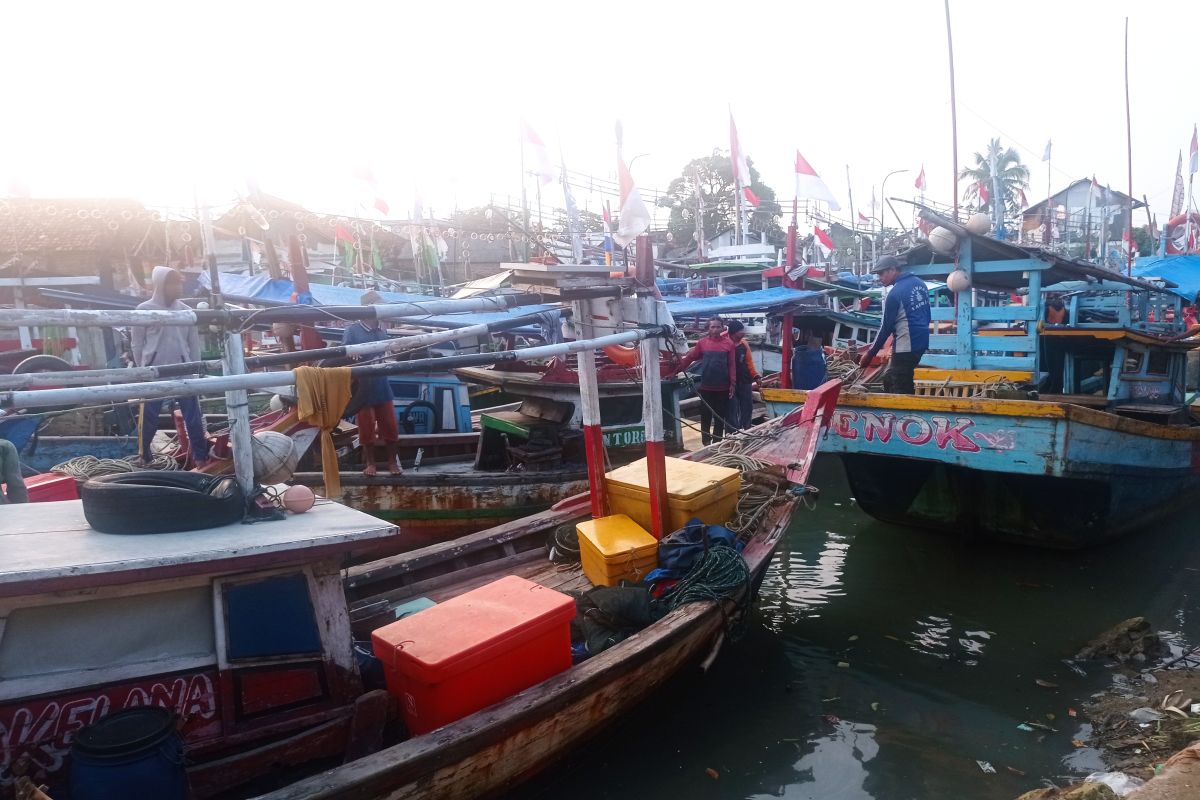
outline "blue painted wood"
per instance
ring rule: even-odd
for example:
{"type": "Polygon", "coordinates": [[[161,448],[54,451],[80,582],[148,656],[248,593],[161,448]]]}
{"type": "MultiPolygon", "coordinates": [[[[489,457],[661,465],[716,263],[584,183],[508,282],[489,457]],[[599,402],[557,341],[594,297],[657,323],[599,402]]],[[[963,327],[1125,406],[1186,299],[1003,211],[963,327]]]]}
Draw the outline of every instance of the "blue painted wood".
{"type": "Polygon", "coordinates": [[[974,263],[974,272],[978,274],[991,273],[1030,273],[1030,277],[1034,273],[1039,273],[1050,268],[1050,264],[1039,259],[1030,258],[1002,261],[983,261],[974,263]]]}
{"type": "Polygon", "coordinates": [[[21,463],[42,472],[48,471],[54,466],[79,456],[90,454],[102,459],[111,458],[123,458],[137,454],[138,448],[137,437],[87,436],[41,436],[20,454],[21,463]]]}
{"type": "MultiPolygon", "coordinates": [[[[1032,372],[1036,365],[1036,359],[1030,354],[1029,356],[976,356],[974,360],[975,369],[996,370],[1008,370],[1032,372]]],[[[956,369],[957,356],[951,355],[941,355],[934,353],[926,353],[921,362],[923,366],[941,369],[956,369]]]]}
{"type": "MultiPolygon", "coordinates": [[[[957,303],[955,357],[954,366],[959,369],[974,369],[974,354],[971,344],[971,337],[975,292],[972,290],[958,294],[957,303]]],[[[959,265],[973,281],[973,246],[971,238],[967,238],[960,244],[959,265]]]]}
{"type": "Polygon", "coordinates": [[[1008,306],[977,307],[974,312],[975,321],[985,322],[1004,321],[1033,321],[1040,318],[1035,308],[1014,305],[1008,306]]]}

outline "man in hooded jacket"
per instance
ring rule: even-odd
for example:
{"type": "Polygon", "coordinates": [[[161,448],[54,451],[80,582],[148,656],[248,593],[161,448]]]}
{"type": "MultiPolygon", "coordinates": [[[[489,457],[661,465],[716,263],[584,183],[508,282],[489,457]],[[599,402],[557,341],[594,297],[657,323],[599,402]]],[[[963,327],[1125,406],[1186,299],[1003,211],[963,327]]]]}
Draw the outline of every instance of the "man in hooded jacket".
{"type": "MultiPolygon", "coordinates": [[[[139,366],[158,366],[196,361],[202,356],[198,327],[169,325],[153,326],[131,326],[131,343],[135,363],[139,366]]],[[[182,292],[182,278],[179,272],[169,267],[155,266],[152,275],[153,293],[151,299],[136,306],[140,310],[190,310],[180,299],[182,292]]],[[[209,455],[207,433],[198,399],[194,397],[174,398],[180,407],[190,443],[193,466],[200,467],[207,463],[209,455]]],[[[140,447],[140,455],[144,463],[153,457],[151,444],[157,430],[157,423],[164,399],[146,400],[142,405],[140,447]]]]}

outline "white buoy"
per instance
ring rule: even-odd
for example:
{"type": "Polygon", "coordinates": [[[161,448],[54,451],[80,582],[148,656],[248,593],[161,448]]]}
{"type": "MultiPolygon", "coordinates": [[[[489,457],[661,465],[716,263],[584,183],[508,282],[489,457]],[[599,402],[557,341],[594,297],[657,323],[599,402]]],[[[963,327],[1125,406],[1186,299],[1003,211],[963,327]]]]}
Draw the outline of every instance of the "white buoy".
{"type": "Polygon", "coordinates": [[[252,455],[254,476],[257,482],[266,485],[279,483],[291,477],[299,460],[291,438],[281,433],[273,431],[263,431],[253,435],[252,455]]]}
{"type": "Polygon", "coordinates": [[[980,212],[976,212],[970,216],[965,225],[966,229],[971,233],[977,235],[985,235],[990,232],[992,225],[992,220],[990,216],[980,212]]]}
{"type": "Polygon", "coordinates": [[[934,251],[943,255],[952,255],[957,247],[958,241],[954,232],[944,227],[938,227],[933,229],[929,235],[929,242],[934,251]]]}
{"type": "Polygon", "coordinates": [[[948,288],[956,294],[968,291],[971,287],[971,279],[967,272],[961,269],[955,269],[947,278],[946,283],[948,288]]]}

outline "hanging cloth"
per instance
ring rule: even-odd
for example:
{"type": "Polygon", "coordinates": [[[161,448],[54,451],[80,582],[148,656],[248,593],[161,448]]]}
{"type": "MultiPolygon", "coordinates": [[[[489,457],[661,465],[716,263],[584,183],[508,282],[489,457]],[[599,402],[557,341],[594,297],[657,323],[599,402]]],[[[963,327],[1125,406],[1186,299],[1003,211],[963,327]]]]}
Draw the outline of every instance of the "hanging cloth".
{"type": "Polygon", "coordinates": [[[320,428],[322,466],[326,497],[335,498],[340,495],[341,487],[337,455],[331,434],[332,429],[338,425],[351,396],[351,371],[350,367],[324,368],[302,366],[294,369],[298,396],[298,414],[301,421],[320,428]]]}

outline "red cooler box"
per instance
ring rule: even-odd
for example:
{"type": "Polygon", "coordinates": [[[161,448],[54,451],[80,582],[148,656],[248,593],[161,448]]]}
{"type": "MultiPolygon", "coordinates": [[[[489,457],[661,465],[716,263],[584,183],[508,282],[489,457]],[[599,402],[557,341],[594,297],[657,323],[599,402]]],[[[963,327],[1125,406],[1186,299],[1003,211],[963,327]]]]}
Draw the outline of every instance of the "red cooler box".
{"type": "Polygon", "coordinates": [[[422,734],[476,712],[571,667],[570,623],[576,612],[572,597],[515,576],[506,577],[373,631],[373,652],[383,663],[389,692],[399,699],[410,733],[422,734]]]}

